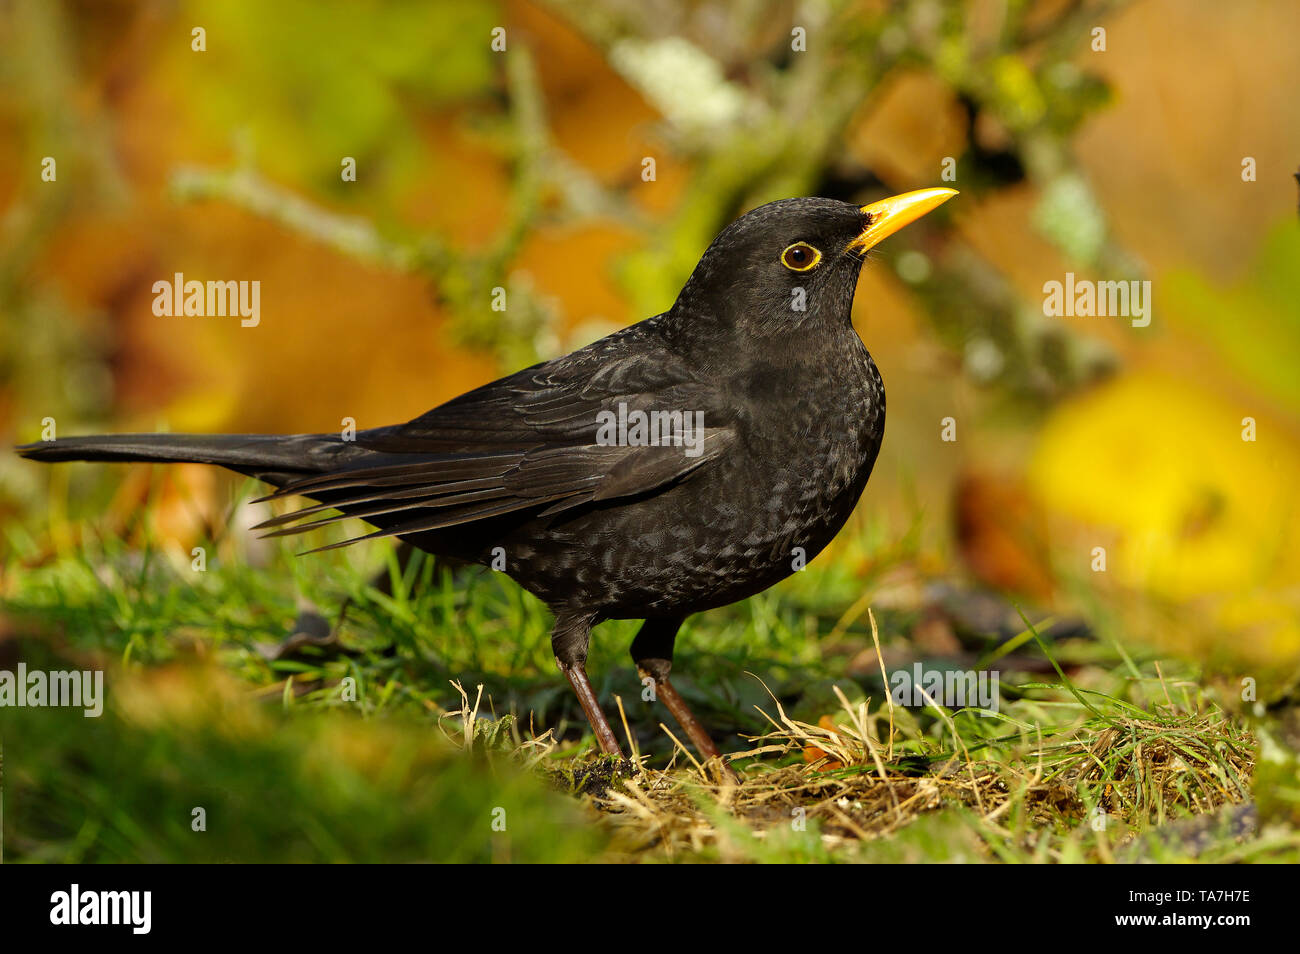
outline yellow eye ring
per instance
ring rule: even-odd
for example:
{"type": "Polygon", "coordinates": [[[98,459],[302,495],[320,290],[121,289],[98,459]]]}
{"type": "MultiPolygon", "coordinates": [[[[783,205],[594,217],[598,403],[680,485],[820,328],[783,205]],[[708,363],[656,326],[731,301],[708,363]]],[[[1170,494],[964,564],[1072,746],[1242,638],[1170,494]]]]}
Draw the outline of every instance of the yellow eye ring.
{"type": "Polygon", "coordinates": [[[796,242],[786,248],[781,255],[781,263],[791,270],[799,272],[806,272],[817,266],[823,257],[820,251],[804,242],[796,242]]]}

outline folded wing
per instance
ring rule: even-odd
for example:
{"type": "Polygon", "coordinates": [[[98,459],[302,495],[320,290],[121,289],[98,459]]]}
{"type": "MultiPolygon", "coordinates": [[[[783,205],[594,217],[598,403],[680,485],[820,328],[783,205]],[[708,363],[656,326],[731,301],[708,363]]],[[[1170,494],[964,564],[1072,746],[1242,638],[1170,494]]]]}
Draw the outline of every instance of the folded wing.
{"type": "Polygon", "coordinates": [[[415,534],[512,514],[551,517],[579,507],[661,491],[723,454],[735,439],[730,416],[709,385],[696,379],[672,354],[652,344],[638,325],[563,358],[522,371],[463,395],[406,424],[358,433],[357,444],[371,452],[366,463],[289,482],[265,500],[300,494],[322,502],[272,519],[259,526],[275,537],[321,527],[347,517],[360,517],[382,528],[375,532],[319,549],[329,549],[371,537],[415,534]],[[668,425],[658,433],[659,444],[611,441],[601,422],[637,417],[635,412],[659,413],[668,425]]]}

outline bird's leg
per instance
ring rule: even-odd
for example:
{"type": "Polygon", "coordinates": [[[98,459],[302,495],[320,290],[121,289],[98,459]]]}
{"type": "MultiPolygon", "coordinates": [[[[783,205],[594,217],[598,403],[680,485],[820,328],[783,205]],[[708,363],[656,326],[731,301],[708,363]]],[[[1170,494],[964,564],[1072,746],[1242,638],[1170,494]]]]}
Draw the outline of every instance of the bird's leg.
{"type": "Polygon", "coordinates": [[[669,681],[675,637],[682,621],[669,619],[647,619],[633,641],[631,648],[632,657],[642,677],[652,679],[655,697],[664,703],[704,759],[720,758],[721,753],[699,721],[669,681]]]}
{"type": "Polygon", "coordinates": [[[568,680],[579,701],[603,752],[623,759],[622,753],[610,725],[602,711],[585,669],[592,619],[587,616],[557,616],[556,624],[552,634],[552,647],[559,667],[568,680]]]}

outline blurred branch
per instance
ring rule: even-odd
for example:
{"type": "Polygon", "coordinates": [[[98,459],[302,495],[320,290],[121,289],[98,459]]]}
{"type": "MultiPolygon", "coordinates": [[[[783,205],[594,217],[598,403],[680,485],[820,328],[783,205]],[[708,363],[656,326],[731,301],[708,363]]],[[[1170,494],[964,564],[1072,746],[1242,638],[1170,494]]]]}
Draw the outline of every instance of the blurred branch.
{"type": "MultiPolygon", "coordinates": [[[[552,0],[553,5],[606,54],[607,60],[664,115],[665,145],[691,163],[692,175],[669,222],[656,224],[657,240],[624,258],[621,273],[636,315],[665,308],[711,238],[739,211],[769,199],[818,192],[833,174],[837,194],[866,200],[881,190],[873,169],[853,168],[842,148],[852,127],[872,105],[886,75],[897,69],[925,69],[943,78],[969,110],[972,132],[968,148],[957,160],[962,190],[973,197],[1030,180],[1042,190],[1034,224],[1073,262],[1128,275],[1139,270],[1131,256],[1114,241],[1104,214],[1071,150],[1071,137],[1085,118],[1106,102],[1106,88],[1069,62],[1094,25],[1127,1],[1068,2],[1044,15],[1034,3],[1008,2],[995,29],[971,38],[968,7],[956,0],[890,4],[871,17],[847,2],[797,7],[795,16],[814,42],[815,52],[791,52],[789,31],[748,5],[712,5],[706,18],[669,3],[662,16],[621,0],[591,6],[552,0]],[[999,129],[1003,140],[991,150],[979,142],[981,125],[999,129]]],[[[178,170],[173,183],[181,198],[225,200],[353,257],[425,276],[452,313],[451,332],[463,343],[492,350],[505,362],[529,361],[554,349],[554,307],[510,270],[526,239],[538,226],[555,220],[613,216],[625,223],[645,223],[625,194],[608,188],[555,147],[549,134],[542,91],[529,50],[516,45],[503,60],[509,112],[502,147],[512,165],[509,220],[483,251],[466,251],[438,234],[388,237],[364,219],[333,213],[261,178],[253,168],[178,170]],[[510,289],[510,309],[494,313],[487,307],[494,287],[510,289]]],[[[1021,300],[1003,276],[951,234],[919,227],[899,242],[927,256],[926,276],[908,281],[926,303],[940,336],[961,354],[972,341],[996,342],[1000,352],[998,383],[1036,398],[1064,393],[1108,368],[1108,359],[1088,340],[1029,319],[1034,303],[1021,300]]]]}
{"type": "Polygon", "coordinates": [[[403,271],[418,270],[424,262],[437,257],[421,246],[395,241],[381,236],[372,224],[364,218],[338,214],[308,201],[289,190],[268,181],[251,167],[223,170],[197,166],[182,166],[173,173],[171,188],[175,197],[182,201],[221,200],[311,238],[350,257],[403,271]]]}
{"type": "Polygon", "coordinates": [[[530,53],[518,47],[505,56],[505,77],[509,103],[506,148],[513,166],[509,222],[484,251],[468,251],[429,231],[406,239],[385,235],[365,218],[336,213],[266,179],[247,161],[227,170],[188,166],[175,170],[171,184],[174,195],[184,201],[218,200],[241,208],[357,260],[426,277],[438,298],[452,310],[451,333],[458,342],[495,352],[504,364],[533,363],[542,354],[557,350],[550,329],[554,324],[554,303],[536,295],[531,283],[509,273],[524,242],[540,223],[556,217],[614,216],[625,222],[637,222],[641,217],[623,198],[610,192],[554,146],[546,121],[543,96],[530,53]],[[493,288],[507,287],[511,306],[504,312],[489,311],[493,288]],[[560,200],[557,209],[546,208],[543,200],[550,189],[560,200]]]}
{"type": "MultiPolygon", "coordinates": [[[[666,142],[693,165],[693,175],[669,227],[671,238],[631,257],[627,267],[645,313],[669,297],[692,267],[700,249],[739,211],[774,198],[820,192],[834,173],[834,195],[866,201],[880,192],[875,170],[849,167],[842,148],[859,116],[870,113],[885,76],[898,69],[924,70],[944,79],[969,110],[971,134],[967,150],[957,157],[962,191],[972,198],[1030,180],[1042,190],[1033,223],[1072,263],[1133,277],[1142,270],[1113,237],[1105,215],[1071,149],[1071,138],[1083,121],[1107,101],[1106,86],[1070,62],[1096,25],[1128,0],[1065,3],[1044,13],[1041,5],[1013,0],[1001,6],[1002,20],[974,34],[968,4],[954,0],[891,3],[874,16],[847,2],[793,8],[792,21],[779,27],[744,5],[709,5],[710,17],[692,17],[685,6],[670,4],[653,18],[635,2],[608,0],[595,18],[576,0],[550,1],[606,52],[607,59],[664,114],[666,142]],[[690,100],[743,102],[724,122],[690,126],[691,110],[664,99],[673,92],[690,100]],[[663,84],[665,65],[680,61],[682,43],[693,43],[697,57],[718,59],[716,69],[693,69],[696,83],[663,84]],[[790,26],[804,27],[813,53],[790,52],[790,26]],[[990,147],[979,142],[982,125],[1001,131],[1005,143],[990,147]],[[707,89],[697,77],[717,77],[707,89]]],[[[923,223],[895,241],[896,261],[914,265],[905,280],[922,299],[936,331],[977,381],[998,384],[1036,407],[1110,371],[1115,358],[1097,342],[1044,320],[1038,303],[1023,299],[1002,274],[954,234],[923,223]]],[[[892,182],[894,188],[916,187],[914,183],[892,182]]]]}

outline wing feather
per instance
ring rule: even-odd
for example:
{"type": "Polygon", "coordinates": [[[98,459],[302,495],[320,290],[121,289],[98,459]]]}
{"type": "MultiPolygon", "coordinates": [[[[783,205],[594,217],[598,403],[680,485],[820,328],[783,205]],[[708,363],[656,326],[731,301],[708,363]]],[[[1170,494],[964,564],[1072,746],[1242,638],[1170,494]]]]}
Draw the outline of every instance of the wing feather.
{"type": "Polygon", "coordinates": [[[287,483],[265,501],[299,494],[314,498],[320,503],[270,518],[258,527],[277,537],[323,527],[350,516],[368,520],[380,527],[376,532],[317,549],[331,549],[358,540],[418,533],[526,511],[537,517],[551,517],[582,506],[655,492],[685,478],[705,463],[725,453],[735,440],[732,415],[711,385],[700,380],[646,331],[644,322],[553,362],[535,366],[470,392],[405,424],[358,433],[356,443],[372,452],[367,462],[287,483]],[[597,443],[600,412],[625,410],[703,412],[709,425],[693,445],[633,446],[597,443]]]}

